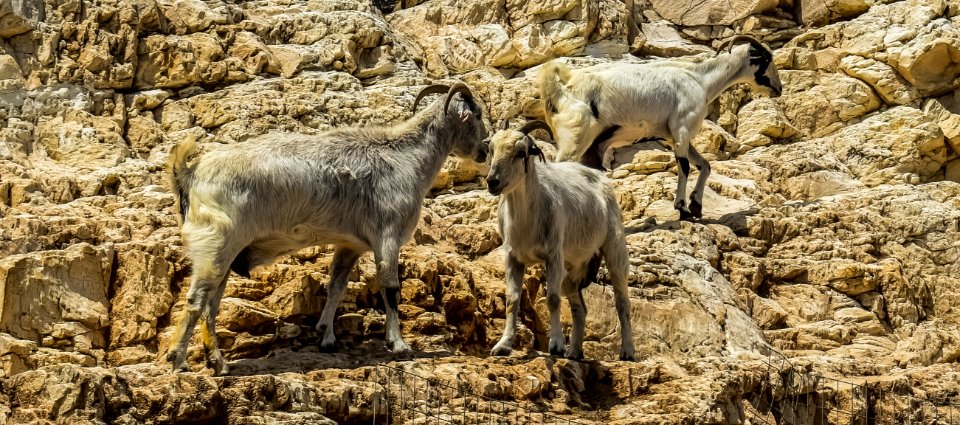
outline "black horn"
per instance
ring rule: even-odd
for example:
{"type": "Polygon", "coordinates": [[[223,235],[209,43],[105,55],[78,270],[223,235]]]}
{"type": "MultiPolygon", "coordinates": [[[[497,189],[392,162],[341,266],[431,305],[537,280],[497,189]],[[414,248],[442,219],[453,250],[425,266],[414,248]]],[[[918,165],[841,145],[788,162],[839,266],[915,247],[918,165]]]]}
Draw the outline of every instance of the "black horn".
{"type": "Polygon", "coordinates": [[[526,135],[535,130],[540,129],[545,130],[549,135],[552,140],[554,136],[551,129],[547,123],[541,120],[535,120],[526,122],[518,131],[526,135]]]}
{"type": "Polygon", "coordinates": [[[450,88],[448,85],[440,84],[436,84],[423,88],[417,96],[413,105],[413,111],[415,114],[420,101],[425,97],[432,94],[446,93],[450,88]]]}
{"type": "Polygon", "coordinates": [[[450,87],[445,100],[444,105],[444,111],[446,111],[451,100],[456,93],[461,93],[465,100],[473,96],[470,90],[465,84],[461,83],[457,83],[450,87]]]}
{"type": "Polygon", "coordinates": [[[720,45],[718,49],[718,53],[726,49],[729,52],[731,52],[733,47],[740,42],[746,41],[752,46],[758,50],[765,52],[770,53],[770,51],[765,45],[755,38],[751,36],[747,35],[736,35],[730,39],[720,45]]]}

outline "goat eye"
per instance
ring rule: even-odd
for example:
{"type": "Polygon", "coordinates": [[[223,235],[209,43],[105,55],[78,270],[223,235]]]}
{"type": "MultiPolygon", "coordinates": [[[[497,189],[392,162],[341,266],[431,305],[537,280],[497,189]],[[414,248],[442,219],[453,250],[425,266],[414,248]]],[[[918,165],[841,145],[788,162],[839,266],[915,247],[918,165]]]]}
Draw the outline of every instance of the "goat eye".
{"type": "Polygon", "coordinates": [[[523,150],[521,150],[516,154],[516,158],[521,159],[526,157],[527,156],[527,152],[523,150]]]}

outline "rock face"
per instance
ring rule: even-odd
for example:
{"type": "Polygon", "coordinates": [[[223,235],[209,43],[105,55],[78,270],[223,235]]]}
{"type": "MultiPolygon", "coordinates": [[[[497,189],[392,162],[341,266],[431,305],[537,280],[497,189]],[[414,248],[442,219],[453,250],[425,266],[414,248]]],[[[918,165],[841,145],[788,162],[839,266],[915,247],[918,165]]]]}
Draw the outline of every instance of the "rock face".
{"type": "MultiPolygon", "coordinates": [[[[184,423],[370,423],[405,406],[380,404],[401,388],[416,388],[402,376],[454,382],[470,394],[517,403],[486,413],[488,419],[544,413],[587,423],[773,423],[772,406],[795,423],[847,423],[836,412],[859,395],[853,387],[826,390],[789,376],[834,376],[875,391],[868,411],[919,424],[956,402],[960,333],[960,24],[958,5],[944,0],[836,1],[535,0],[475,1],[258,0],[249,2],[140,0],[125,2],[0,0],[0,423],[184,423]],[[719,97],[693,144],[712,164],[701,223],[678,222],[673,203],[678,177],[673,153],[650,141],[617,151],[610,177],[618,192],[631,257],[630,304],[638,362],[618,362],[619,331],[610,287],[596,284],[583,290],[587,308],[586,363],[546,357],[548,326],[542,269],[529,269],[515,353],[506,359],[487,356],[504,326],[505,306],[502,240],[496,229],[498,203],[482,183],[488,166],[450,158],[427,196],[418,229],[401,254],[401,317],[404,336],[418,354],[412,359],[396,359],[383,349],[384,320],[375,264],[368,253],[352,272],[335,327],[341,353],[318,353],[315,326],[325,302],[332,249],[308,248],[244,277],[230,276],[221,306],[217,334],[234,376],[210,378],[198,337],[190,347],[192,373],[171,374],[164,359],[178,314],[184,307],[190,271],[163,171],[171,146],[192,139],[205,151],[272,131],[313,133],[351,125],[389,125],[407,118],[416,93],[427,83],[461,81],[470,85],[493,123],[543,117],[537,82],[541,64],[560,56],[573,68],[608,62],[638,63],[678,56],[693,62],[710,56],[725,38],[748,32],[770,44],[784,85],[783,96],[770,99],[736,86],[719,97]],[[823,410],[797,410],[797,397],[818,402],[823,410]],[[919,409],[898,399],[923,400],[919,409]]],[[[459,391],[434,387],[432,407],[449,418],[471,403],[459,391]]],[[[561,318],[569,332],[569,310],[561,318]]]]}

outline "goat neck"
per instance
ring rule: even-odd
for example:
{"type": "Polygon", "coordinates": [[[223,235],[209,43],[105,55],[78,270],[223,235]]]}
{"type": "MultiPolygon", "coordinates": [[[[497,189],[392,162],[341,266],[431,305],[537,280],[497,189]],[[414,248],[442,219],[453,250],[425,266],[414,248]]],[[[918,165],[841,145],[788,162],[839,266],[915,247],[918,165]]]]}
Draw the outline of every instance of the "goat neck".
{"type": "Polygon", "coordinates": [[[528,169],[525,173],[521,183],[508,193],[502,195],[501,200],[509,205],[509,211],[510,215],[515,221],[524,222],[528,222],[532,219],[536,219],[544,213],[537,205],[537,203],[542,191],[537,170],[536,158],[530,158],[530,164],[528,169]]]}
{"type": "Polygon", "coordinates": [[[725,90],[731,86],[745,79],[748,75],[744,76],[743,64],[747,62],[745,55],[750,54],[744,50],[735,50],[730,53],[724,53],[712,58],[706,60],[696,65],[694,69],[707,95],[708,99],[706,99],[708,104],[714,100],[725,90]]]}
{"type": "Polygon", "coordinates": [[[441,112],[443,102],[436,102],[430,107],[425,109],[407,121],[406,125],[402,129],[400,139],[405,139],[403,144],[408,147],[411,156],[406,158],[414,168],[414,172],[421,184],[422,191],[425,195],[447,158],[452,153],[457,132],[450,127],[451,123],[441,112]]]}

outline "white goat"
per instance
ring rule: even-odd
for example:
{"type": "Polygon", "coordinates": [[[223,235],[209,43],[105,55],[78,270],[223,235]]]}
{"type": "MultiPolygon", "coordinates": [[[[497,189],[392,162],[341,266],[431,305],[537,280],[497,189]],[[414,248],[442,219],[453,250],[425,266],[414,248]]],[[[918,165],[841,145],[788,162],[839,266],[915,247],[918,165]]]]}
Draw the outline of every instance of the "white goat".
{"type": "Polygon", "coordinates": [[[201,311],[207,314],[203,335],[207,363],[217,375],[228,372],[215,335],[215,321],[230,269],[245,277],[253,267],[271,263],[276,257],[309,246],[332,243],[335,247],[327,299],[317,328],[322,336],[321,350],[334,350],[333,320],[347,283],[347,276],[361,254],[372,249],[386,309],[386,343],[394,353],[408,354],[411,350],[401,337],[397,313],[399,297],[398,253],[415,229],[423,199],[449,153],[484,163],[487,155],[486,132],[479,107],[467,86],[458,83],[452,87],[436,85],[423,89],[414,103],[414,111],[421,98],[432,93],[446,93],[446,97],[402,123],[393,126],[337,129],[315,135],[293,134],[267,134],[245,142],[222,146],[188,167],[187,158],[196,148],[192,142],[181,143],[172,149],[168,169],[183,223],[182,234],[193,269],[186,307],[174,333],[174,344],[167,356],[175,370],[186,370],[186,348],[201,311]]]}
{"type": "Polygon", "coordinates": [[[620,360],[633,360],[634,354],[627,283],[629,260],[621,214],[612,186],[602,173],[576,163],[551,163],[543,161],[543,154],[528,133],[536,129],[551,131],[544,121],[531,121],[518,130],[500,130],[491,139],[492,160],[487,182],[490,193],[500,195],[499,226],[504,239],[507,288],[506,324],[501,338],[492,351],[493,356],[510,354],[515,337],[522,286],[526,265],[545,262],[547,303],[550,313],[549,353],[576,359],[582,359],[586,309],[581,290],[591,281],[583,279],[590,274],[587,263],[599,253],[606,261],[612,280],[621,331],[620,360]],[[569,302],[574,323],[569,350],[564,351],[564,340],[559,319],[560,292],[569,302]]]}
{"type": "Polygon", "coordinates": [[[731,38],[729,51],[695,65],[675,62],[644,64],[602,64],[573,71],[557,61],[546,64],[542,72],[541,95],[544,102],[546,120],[557,135],[558,161],[578,161],[594,168],[601,168],[608,163],[610,149],[631,144],[640,139],[664,139],[673,149],[680,169],[675,205],[682,219],[700,218],[702,214],[702,198],[705,183],[710,173],[710,165],[691,144],[707,114],[708,105],[725,89],[737,83],[746,82],[757,89],[764,88],[771,96],[779,96],[782,88],[770,50],[754,38],[742,35],[731,38]],[[700,172],[689,203],[684,200],[691,159],[700,172]],[[747,41],[748,45],[735,45],[740,41],[747,41]]]}

